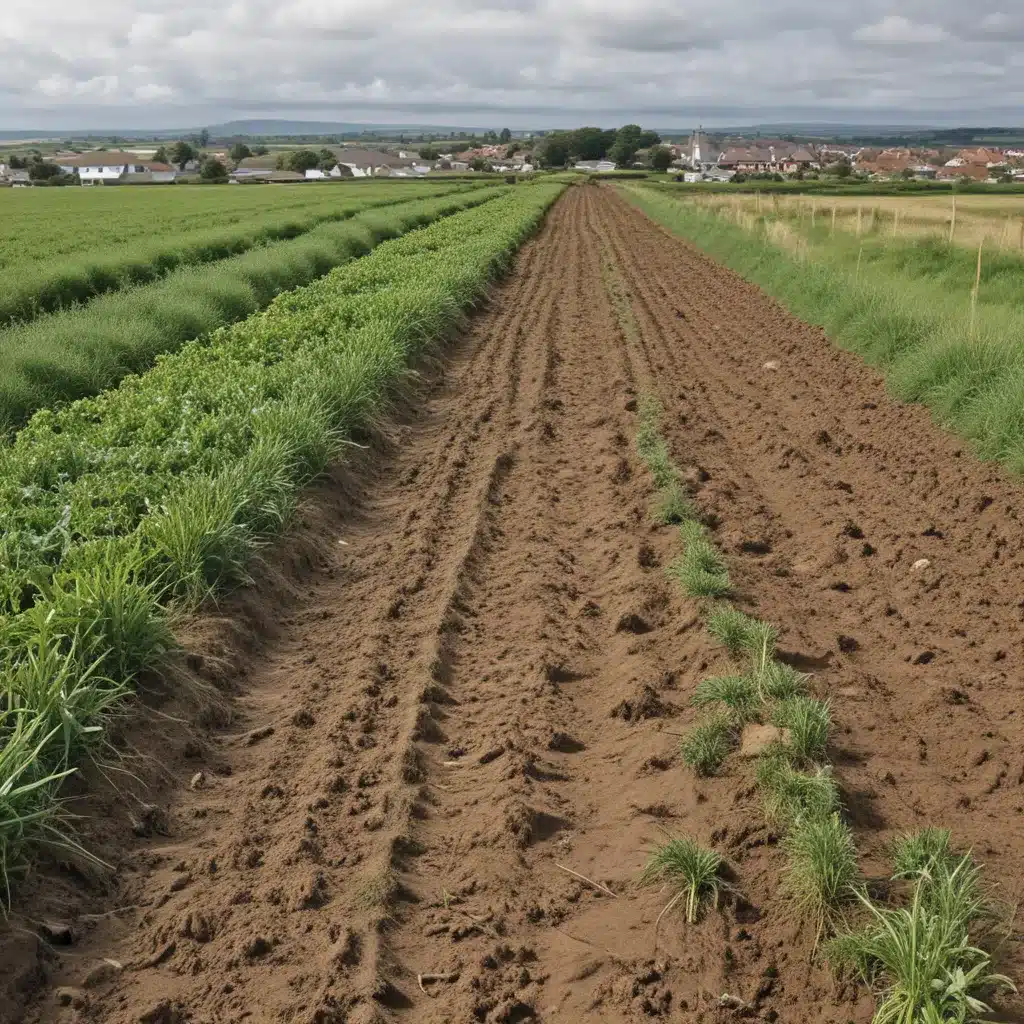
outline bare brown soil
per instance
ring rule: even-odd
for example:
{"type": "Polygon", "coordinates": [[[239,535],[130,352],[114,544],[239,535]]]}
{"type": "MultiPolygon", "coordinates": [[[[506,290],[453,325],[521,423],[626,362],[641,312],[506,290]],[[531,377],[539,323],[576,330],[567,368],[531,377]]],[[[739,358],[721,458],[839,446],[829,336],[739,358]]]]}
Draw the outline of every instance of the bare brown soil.
{"type": "MultiPolygon", "coordinates": [[[[689,469],[747,608],[781,626],[783,657],[813,674],[818,695],[832,697],[838,727],[832,752],[867,875],[884,871],[884,845],[899,829],[949,825],[1011,899],[1019,899],[1024,871],[1024,713],[1020,708],[1024,578],[1018,485],[974,458],[919,410],[889,401],[878,376],[735,276],[659,229],[605,188],[572,187],[519,258],[515,272],[452,350],[446,367],[354,480],[328,482],[317,494],[322,559],[295,560],[265,594],[242,595],[224,614],[269,627],[263,643],[218,621],[224,676],[237,690],[232,724],[161,754],[174,780],[156,793],[164,827],[122,841],[116,882],[88,889],[92,915],[73,919],[70,946],[21,937],[17,981],[32,997],[27,1020],[159,1024],[382,1021],[779,1021],[788,1024],[864,1024],[874,1005],[862,988],[837,982],[814,958],[814,930],[795,919],[778,887],[783,858],[763,821],[749,765],[732,758],[721,777],[697,781],[676,756],[695,684],[725,661],[706,638],[695,610],[662,571],[679,550],[675,531],[650,524],[651,484],[632,447],[637,395],[657,393],[676,463],[689,469]],[[672,912],[654,927],[668,896],[634,884],[649,849],[667,832],[686,831],[728,856],[736,894],[691,927],[672,912]]],[[[1000,966],[1024,979],[1015,935],[1000,966]]],[[[1002,1006],[1002,1019],[1024,1021],[1020,1002],[1002,1006]]],[[[31,933],[39,913],[16,919],[31,933]]]]}

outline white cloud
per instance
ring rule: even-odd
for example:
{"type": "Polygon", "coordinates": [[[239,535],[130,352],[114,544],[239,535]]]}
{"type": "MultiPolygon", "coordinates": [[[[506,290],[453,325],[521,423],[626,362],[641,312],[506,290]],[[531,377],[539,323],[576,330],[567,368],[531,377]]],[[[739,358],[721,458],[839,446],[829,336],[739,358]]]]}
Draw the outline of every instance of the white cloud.
{"type": "Polygon", "coordinates": [[[857,41],[885,44],[923,44],[938,43],[947,38],[947,33],[941,26],[932,24],[917,24],[900,15],[889,15],[874,24],[863,26],[854,33],[854,37],[857,41]]]}
{"type": "Polygon", "coordinates": [[[977,0],[968,10],[950,0],[863,0],[857,5],[826,5],[817,0],[550,0],[435,0],[412,11],[404,0],[128,0],[51,0],[0,0],[0,128],[45,127],[191,126],[239,116],[523,127],[634,120],[682,128],[702,118],[709,123],[744,123],[754,120],[1007,120],[1024,105],[1024,83],[1018,73],[1024,19],[1007,0],[977,0]]]}

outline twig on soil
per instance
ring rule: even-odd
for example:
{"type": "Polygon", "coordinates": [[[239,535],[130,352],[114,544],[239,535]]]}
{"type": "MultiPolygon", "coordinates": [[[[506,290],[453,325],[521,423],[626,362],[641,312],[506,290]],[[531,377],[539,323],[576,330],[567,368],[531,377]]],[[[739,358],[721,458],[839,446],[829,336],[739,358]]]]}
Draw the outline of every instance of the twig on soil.
{"type": "Polygon", "coordinates": [[[556,867],[564,871],[602,891],[613,898],[618,898],[616,894],[606,886],[587,877],[567,867],[555,862],[556,867]]]}
{"type": "Polygon", "coordinates": [[[458,980],[459,976],[459,970],[446,973],[421,973],[417,974],[417,980],[420,990],[426,995],[433,997],[424,986],[424,983],[449,983],[458,980]]]}

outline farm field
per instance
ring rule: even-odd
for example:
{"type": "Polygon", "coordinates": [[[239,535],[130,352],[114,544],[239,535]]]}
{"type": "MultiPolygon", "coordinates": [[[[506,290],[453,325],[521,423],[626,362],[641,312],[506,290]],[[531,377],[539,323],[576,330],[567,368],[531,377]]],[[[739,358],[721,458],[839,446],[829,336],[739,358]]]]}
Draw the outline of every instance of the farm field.
{"type": "Polygon", "coordinates": [[[102,397],[35,418],[0,471],[23,545],[6,578],[7,619],[34,626],[86,613],[87,578],[72,587],[67,564],[102,570],[101,539],[143,541],[128,583],[149,585],[155,567],[178,588],[183,654],[160,686],[140,672],[141,713],[113,733],[120,754],[159,750],[160,771],[136,756],[133,781],[85,771],[68,809],[101,816],[81,837],[117,871],[58,872],[46,860],[19,885],[0,951],[10,1003],[30,1021],[648,1021],[868,1024],[900,963],[881,968],[864,936],[872,918],[845,883],[862,882],[876,913],[947,925],[922,991],[903,996],[954,1011],[965,987],[1016,1020],[1024,1004],[995,974],[1024,978],[1018,932],[990,925],[971,861],[950,860],[941,835],[891,851],[905,832],[950,828],[952,850],[973,853],[989,890],[1013,904],[1024,873],[1019,672],[1024,551],[1015,529],[1020,482],[935,425],[926,409],[893,400],[880,374],[708,256],[652,222],[616,187],[528,185],[390,242],[102,397]],[[71,507],[60,554],[31,539],[71,507]],[[707,852],[698,878],[692,848],[667,838],[691,837],[707,852]],[[876,966],[876,993],[856,977],[855,963],[876,966]],[[808,842],[818,837],[830,876],[819,876],[808,842]],[[203,411],[185,430],[166,405],[203,411]],[[962,939],[999,949],[991,966],[962,939]],[[415,359],[448,338],[444,361],[415,359]],[[303,404],[317,398],[332,411],[325,422],[303,404]],[[49,563],[53,585],[31,590],[49,563]]]}
{"type": "Polygon", "coordinates": [[[742,193],[734,196],[710,194],[700,200],[711,209],[738,211],[756,215],[767,211],[799,228],[821,227],[833,230],[832,210],[835,210],[834,229],[863,238],[881,237],[903,242],[917,240],[947,241],[976,249],[980,243],[991,251],[1024,254],[1024,195],[928,194],[832,196],[801,195],[761,196],[742,193]]]}
{"type": "Polygon", "coordinates": [[[1024,344],[1024,256],[1016,252],[951,245],[944,239],[899,240],[882,231],[860,236],[840,230],[833,234],[826,218],[815,227],[777,215],[767,204],[760,215],[728,206],[709,206],[645,188],[628,188],[623,194],[661,225],[693,242],[779,299],[795,314],[826,329],[829,336],[883,369],[891,392],[901,399],[927,404],[938,420],[968,438],[977,454],[1001,461],[1019,473],[1024,467],[1024,344]]]}
{"type": "Polygon", "coordinates": [[[146,370],[157,356],[258,311],[280,293],[308,283],[337,266],[370,251],[376,244],[459,210],[484,203],[504,193],[499,189],[396,190],[368,204],[336,204],[327,220],[285,240],[253,245],[250,251],[200,266],[188,264],[169,271],[154,282],[113,292],[85,304],[0,330],[0,426],[8,430],[22,424],[35,410],[97,393],[118,383],[126,374],[146,370]]]}
{"type": "Polygon", "coordinates": [[[323,222],[344,219],[366,208],[450,192],[460,186],[413,183],[406,185],[372,183],[331,187],[290,186],[221,188],[178,187],[0,190],[0,222],[4,227],[0,245],[0,325],[86,301],[94,295],[157,279],[177,267],[193,263],[207,263],[246,251],[264,242],[296,236],[323,222]]]}

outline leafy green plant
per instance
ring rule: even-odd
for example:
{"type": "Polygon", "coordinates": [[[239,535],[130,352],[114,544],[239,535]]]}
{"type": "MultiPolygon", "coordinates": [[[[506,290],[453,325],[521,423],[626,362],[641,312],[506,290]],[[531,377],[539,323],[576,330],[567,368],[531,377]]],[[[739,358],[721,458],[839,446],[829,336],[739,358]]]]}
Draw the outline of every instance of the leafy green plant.
{"type": "Polygon", "coordinates": [[[831,711],[829,703],[798,695],[781,701],[776,705],[773,715],[774,724],[789,731],[790,735],[787,748],[791,755],[801,762],[810,762],[824,758],[831,730],[831,711]]]}
{"type": "Polygon", "coordinates": [[[684,900],[686,921],[695,924],[702,903],[710,899],[717,906],[720,891],[724,884],[720,872],[724,862],[722,857],[714,851],[706,849],[689,837],[679,837],[670,839],[653,852],[641,875],[641,883],[646,885],[665,883],[677,891],[659,917],[664,915],[677,903],[684,900]]]}
{"type": "Polygon", "coordinates": [[[1016,991],[1010,979],[993,971],[990,954],[971,942],[969,931],[972,923],[990,914],[978,881],[979,870],[968,855],[955,862],[933,856],[927,869],[916,874],[913,895],[908,907],[879,907],[860,891],[856,895],[872,919],[865,929],[840,934],[826,946],[826,954],[833,967],[851,967],[878,993],[881,1001],[874,1019],[879,1024],[905,1024],[909,1022],[974,1024],[987,1018],[991,1008],[979,997],[987,988],[1016,991]]]}
{"type": "Polygon", "coordinates": [[[817,922],[819,933],[831,920],[838,905],[853,895],[852,887],[857,877],[856,852],[850,830],[837,813],[822,817],[801,814],[795,819],[782,844],[788,860],[785,870],[785,888],[799,909],[817,922]]]}
{"type": "MultiPolygon", "coordinates": [[[[176,602],[193,605],[247,579],[249,558],[258,544],[285,525],[300,488],[321,470],[353,432],[372,423],[412,360],[458,325],[536,226],[563,187],[544,183],[520,189],[494,189],[487,202],[462,211],[427,204],[415,215],[432,223],[379,246],[363,259],[349,262],[304,288],[278,295],[263,312],[163,356],[149,369],[94,397],[38,412],[0,453],[0,627],[4,640],[0,669],[0,867],[20,862],[30,842],[62,842],[56,830],[59,785],[77,757],[103,739],[103,727],[127,700],[137,673],[156,667],[173,644],[169,616],[176,602]]],[[[399,235],[414,210],[394,218],[378,213],[388,231],[399,235]]],[[[364,252],[376,243],[375,229],[370,220],[359,225],[364,252]]],[[[272,282],[274,260],[260,265],[272,282]]]]}
{"type": "Polygon", "coordinates": [[[734,743],[731,723],[725,716],[715,716],[693,727],[681,744],[680,749],[684,762],[700,776],[713,775],[723,763],[734,743]]]}

